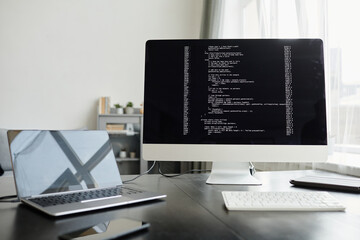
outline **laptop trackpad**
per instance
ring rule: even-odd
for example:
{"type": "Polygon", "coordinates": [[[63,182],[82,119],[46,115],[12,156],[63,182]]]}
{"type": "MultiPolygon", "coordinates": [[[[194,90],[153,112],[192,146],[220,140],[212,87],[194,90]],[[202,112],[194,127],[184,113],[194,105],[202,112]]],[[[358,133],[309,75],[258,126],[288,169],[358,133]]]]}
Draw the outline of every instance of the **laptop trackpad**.
{"type": "Polygon", "coordinates": [[[93,199],[90,201],[82,203],[82,205],[88,206],[91,207],[101,205],[110,205],[110,206],[114,204],[114,206],[121,204],[124,204],[130,202],[132,199],[128,197],[121,195],[123,196],[118,196],[110,198],[93,199]]]}
{"type": "Polygon", "coordinates": [[[93,202],[100,201],[108,200],[113,199],[118,199],[122,197],[122,195],[118,195],[116,196],[112,196],[104,198],[101,198],[89,199],[81,201],[81,203],[93,202]]]}

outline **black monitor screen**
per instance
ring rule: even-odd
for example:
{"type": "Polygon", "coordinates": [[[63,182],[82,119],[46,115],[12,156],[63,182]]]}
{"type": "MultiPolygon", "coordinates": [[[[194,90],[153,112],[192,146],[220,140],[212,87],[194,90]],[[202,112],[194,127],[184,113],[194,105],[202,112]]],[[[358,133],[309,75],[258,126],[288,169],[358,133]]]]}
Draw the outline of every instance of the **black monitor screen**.
{"type": "Polygon", "coordinates": [[[321,39],[227,39],[217,40],[149,40],[146,45],[144,117],[144,143],[179,144],[276,144],[299,145],[327,145],[323,45],[321,39]]]}

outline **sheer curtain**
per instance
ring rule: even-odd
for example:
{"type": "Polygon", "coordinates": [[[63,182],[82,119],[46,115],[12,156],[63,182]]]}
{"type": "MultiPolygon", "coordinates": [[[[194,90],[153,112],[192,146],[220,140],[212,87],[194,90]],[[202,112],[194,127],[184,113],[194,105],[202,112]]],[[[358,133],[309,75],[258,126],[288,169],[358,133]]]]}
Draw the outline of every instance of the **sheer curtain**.
{"type": "MultiPolygon", "coordinates": [[[[327,0],[225,0],[215,1],[207,0],[204,5],[203,23],[201,34],[201,38],[320,38],[324,41],[325,49],[327,53],[327,0]]],[[[312,164],[298,163],[254,163],[257,168],[262,170],[299,169],[313,168],[312,164]]]]}
{"type": "Polygon", "coordinates": [[[360,175],[360,77],[358,73],[359,66],[360,46],[359,42],[360,36],[360,29],[357,25],[360,20],[360,1],[356,0],[339,1],[335,0],[204,0],[203,19],[200,38],[321,38],[324,42],[327,107],[328,139],[329,145],[329,161],[325,164],[295,164],[291,163],[273,164],[256,164],[261,169],[292,169],[320,168],[355,175],[360,175]]]}
{"type": "Polygon", "coordinates": [[[201,37],[204,38],[291,38],[310,37],[326,39],[327,0],[205,0],[204,5],[203,21],[201,37]]]}
{"type": "Polygon", "coordinates": [[[334,124],[331,126],[332,133],[335,140],[335,150],[340,151],[351,152],[360,154],[360,88],[359,65],[360,44],[359,46],[360,30],[356,25],[360,20],[359,11],[360,5],[359,1],[353,0],[344,1],[328,0],[329,4],[329,32],[330,60],[331,77],[332,109],[332,119],[334,124]]]}
{"type": "Polygon", "coordinates": [[[356,0],[339,1],[335,0],[327,0],[328,15],[327,19],[328,25],[327,43],[328,47],[328,60],[329,71],[327,79],[330,87],[328,93],[330,113],[329,120],[330,142],[333,146],[332,156],[330,157],[329,166],[322,164],[317,164],[317,167],[325,168],[331,170],[343,173],[360,176],[360,80],[358,68],[360,52],[359,37],[360,39],[360,30],[356,25],[360,20],[359,10],[360,8],[360,2],[356,0]]]}

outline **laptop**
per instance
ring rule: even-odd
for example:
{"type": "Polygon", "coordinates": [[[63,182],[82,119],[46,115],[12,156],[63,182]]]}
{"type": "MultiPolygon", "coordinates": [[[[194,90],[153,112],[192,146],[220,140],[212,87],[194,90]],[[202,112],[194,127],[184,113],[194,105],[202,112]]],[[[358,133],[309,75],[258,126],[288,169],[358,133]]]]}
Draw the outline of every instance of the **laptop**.
{"type": "Polygon", "coordinates": [[[87,131],[19,130],[8,130],[7,134],[17,194],[20,201],[52,216],[58,216],[130,204],[163,198],[167,195],[136,189],[123,185],[107,131],[87,131]]]}

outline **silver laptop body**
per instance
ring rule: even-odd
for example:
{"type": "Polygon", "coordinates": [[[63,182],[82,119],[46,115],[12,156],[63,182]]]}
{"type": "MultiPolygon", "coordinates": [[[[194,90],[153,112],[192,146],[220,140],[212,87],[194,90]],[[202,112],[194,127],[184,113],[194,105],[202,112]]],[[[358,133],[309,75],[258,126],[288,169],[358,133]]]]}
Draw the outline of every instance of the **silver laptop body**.
{"type": "Polygon", "coordinates": [[[61,131],[39,130],[9,130],[7,134],[9,142],[12,164],[18,197],[24,203],[53,216],[58,216],[123,205],[164,198],[166,195],[131,188],[123,186],[107,131],[61,131]],[[98,193],[110,190],[120,192],[119,194],[93,197],[75,201],[44,204],[44,200],[53,199],[57,200],[76,195],[84,195],[94,192],[98,193]]]}

